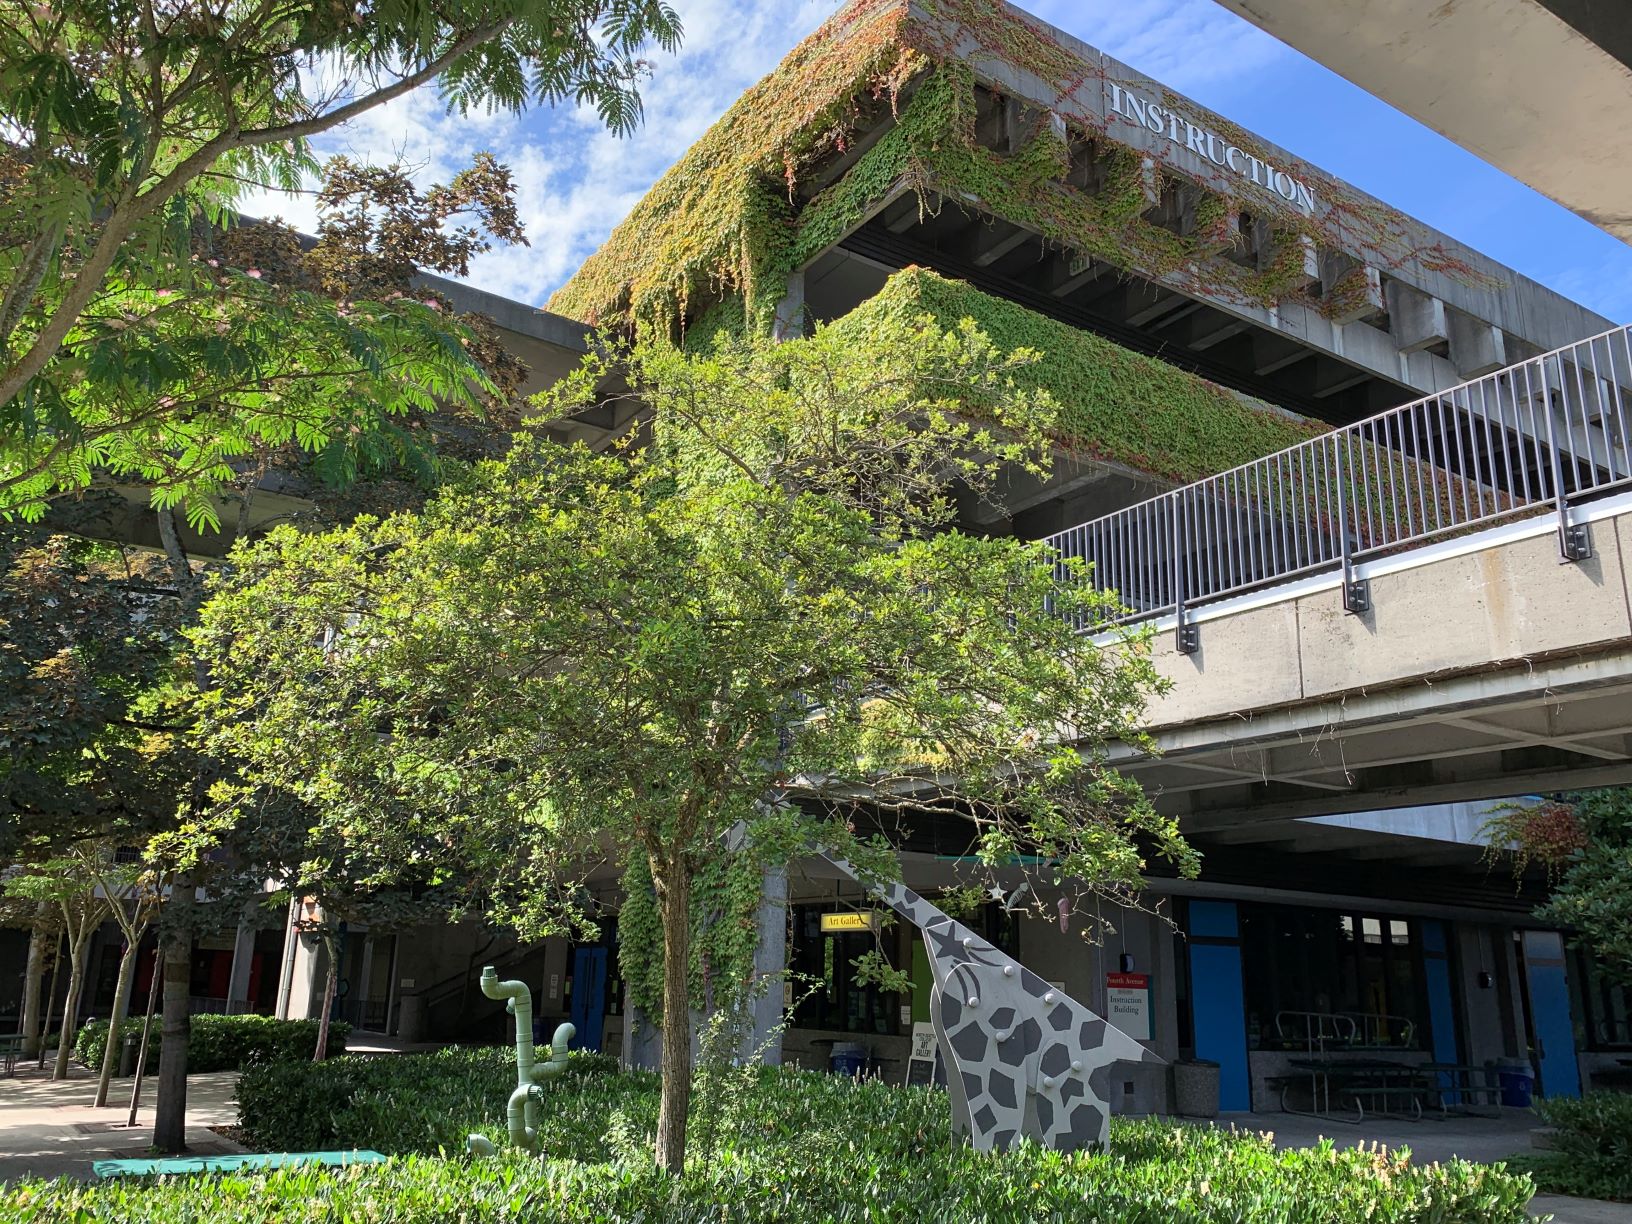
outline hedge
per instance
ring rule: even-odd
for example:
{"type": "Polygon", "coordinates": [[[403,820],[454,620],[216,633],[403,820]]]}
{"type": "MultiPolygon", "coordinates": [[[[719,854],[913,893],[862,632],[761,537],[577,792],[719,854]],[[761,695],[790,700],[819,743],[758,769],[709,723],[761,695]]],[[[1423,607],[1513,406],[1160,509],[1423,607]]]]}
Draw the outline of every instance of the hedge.
{"type": "MultiPolygon", "coordinates": [[[[246,1068],[237,1085],[240,1119],[247,1143],[264,1150],[305,1151],[355,1147],[397,1154],[463,1150],[466,1134],[482,1130],[498,1141],[504,1138],[504,1105],[516,1082],[513,1053],[509,1048],[447,1049],[431,1053],[385,1057],[346,1056],[322,1063],[270,1062],[246,1068]]],[[[608,1087],[616,1083],[619,1095],[631,1090],[624,1082],[640,1077],[606,1076],[606,1084],[592,1087],[587,1081],[618,1066],[610,1056],[573,1052],[566,1074],[550,1088],[569,1108],[576,1144],[604,1130],[605,1110],[613,1107],[608,1087]]]]}
{"type": "MultiPolygon", "coordinates": [[[[317,1042],[318,1020],[281,1020],[254,1014],[233,1015],[203,1014],[192,1016],[188,1056],[189,1073],[239,1069],[276,1060],[311,1060],[317,1042]]],[[[110,1022],[98,1019],[81,1026],[73,1046],[76,1059],[92,1070],[100,1070],[110,1022]]],[[[351,1026],[334,1020],[330,1026],[327,1050],[330,1057],[344,1053],[351,1026]]],[[[157,1065],[161,1046],[161,1027],[155,1018],[149,1037],[148,1069],[157,1065]]],[[[122,1034],[140,1037],[144,1020],[130,1017],[122,1024],[122,1034]]]]}
{"type": "Polygon", "coordinates": [[[1520,1162],[1541,1189],[1555,1193],[1590,1198],[1632,1201],[1632,1095],[1597,1091],[1578,1098],[1550,1098],[1538,1102],[1535,1109],[1545,1123],[1554,1129],[1551,1153],[1524,1156],[1520,1162]]]}
{"type": "Polygon", "coordinates": [[[945,1094],[788,1069],[762,1069],[718,1127],[712,1152],[703,1151],[706,1116],[694,1123],[692,1166],[679,1180],[657,1174],[649,1154],[657,1107],[657,1079],[651,1074],[595,1074],[604,1061],[583,1059],[549,1088],[543,1110],[544,1158],[468,1159],[461,1155],[463,1129],[500,1136],[505,1095],[514,1080],[506,1052],[449,1051],[426,1057],[343,1058],[323,1065],[269,1064],[246,1073],[243,1123],[256,1137],[277,1132],[305,1149],[332,1139],[327,1111],[339,1102],[347,1140],[399,1152],[441,1142],[446,1155],[401,1154],[382,1166],[169,1179],[156,1183],[20,1183],[0,1207],[0,1222],[51,1219],[229,1224],[253,1221],[787,1221],[1074,1221],[1107,1224],[1521,1224],[1532,1189],[1526,1178],[1461,1161],[1418,1167],[1383,1149],[1319,1147],[1278,1151],[1267,1136],[1156,1121],[1117,1121],[1110,1152],[1065,1155],[1029,1145],[1010,1153],[982,1154],[952,1143],[945,1094]]]}

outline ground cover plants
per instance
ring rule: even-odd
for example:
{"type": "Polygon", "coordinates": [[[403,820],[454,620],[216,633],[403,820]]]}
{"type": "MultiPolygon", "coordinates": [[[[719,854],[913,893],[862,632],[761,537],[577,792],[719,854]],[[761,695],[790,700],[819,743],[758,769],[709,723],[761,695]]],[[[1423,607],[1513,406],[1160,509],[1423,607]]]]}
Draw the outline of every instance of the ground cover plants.
{"type": "Polygon", "coordinates": [[[659,1106],[656,1074],[612,1071],[609,1059],[578,1055],[543,1103],[543,1156],[470,1160],[461,1154],[465,1130],[501,1137],[504,1099],[514,1079],[508,1050],[447,1050],[435,1054],[256,1066],[240,1086],[243,1125],[253,1141],[297,1148],[331,1146],[340,1138],[393,1154],[388,1165],[338,1174],[293,1170],[261,1175],[110,1184],[23,1183],[0,1206],[0,1220],[285,1221],[353,1220],[974,1221],[1052,1220],[1136,1224],[1359,1224],[1520,1224],[1532,1189],[1524,1177],[1464,1162],[1415,1167],[1397,1153],[1331,1146],[1281,1151],[1263,1136],[1156,1121],[1118,1121],[1109,1152],[1064,1155],[1034,1147],[992,1156],[953,1146],[944,1094],[785,1068],[760,1069],[743,1106],[720,1118],[716,1143],[677,1179],[658,1172],[648,1158],[659,1106]]]}

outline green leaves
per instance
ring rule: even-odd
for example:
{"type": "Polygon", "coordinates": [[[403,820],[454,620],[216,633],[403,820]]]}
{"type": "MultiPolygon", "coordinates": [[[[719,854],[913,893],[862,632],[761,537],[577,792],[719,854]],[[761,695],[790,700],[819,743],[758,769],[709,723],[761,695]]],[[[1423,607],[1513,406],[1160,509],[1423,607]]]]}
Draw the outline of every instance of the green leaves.
{"type": "MultiPolygon", "coordinates": [[[[1042,544],[957,531],[956,500],[994,495],[1007,474],[1045,471],[1055,404],[1017,379],[1035,355],[999,352],[978,328],[889,319],[864,337],[829,329],[795,342],[723,342],[706,354],[685,354],[658,340],[603,345],[585,371],[534,405],[545,418],[594,404],[598,385],[618,385],[650,415],[642,441],[601,455],[521,434],[506,459],[478,464],[419,511],[315,535],[284,528],[235,553],[192,641],[217,681],[202,746],[242,765],[241,791],[280,794],[312,811],[316,832],[373,869],[368,885],[413,878],[431,861],[485,883],[488,913],[528,935],[591,921],[584,881],[611,867],[626,883],[622,956],[638,1002],[684,1025],[689,1001],[738,999],[752,987],[759,875],[818,837],[879,878],[896,874],[890,850],[865,835],[896,820],[936,821],[996,864],[1020,856],[1044,873],[1049,897],[1132,899],[1150,853],[1193,875],[1196,857],[1138,789],[1103,764],[1108,741],[1134,738],[1145,698],[1160,686],[1141,636],[1090,639],[1074,631],[1076,615],[1114,611],[1114,595],[1057,587],[1058,558],[1042,544]],[[750,825],[747,851],[723,851],[721,836],[740,821],[750,825]]],[[[683,1083],[669,1083],[665,1117],[684,1107],[683,1083]]]]}
{"type": "Polygon", "coordinates": [[[390,0],[380,4],[124,3],[109,5],[0,0],[0,388],[0,516],[38,520],[52,499],[83,490],[96,475],[160,487],[159,507],[183,506],[193,527],[220,527],[214,495],[272,448],[294,445],[315,456],[321,476],[343,481],[389,458],[422,467],[409,434],[393,419],[441,408],[472,409],[499,389],[501,360],[479,336],[405,293],[415,265],[462,274],[484,242],[465,214],[503,241],[523,241],[510,198],[509,173],[485,155],[451,183],[418,196],[398,168],[335,167],[324,206],[343,213],[314,254],[315,275],[278,279],[265,264],[200,258],[230,240],[231,207],[253,187],[300,188],[317,169],[306,139],[420,85],[438,81],[451,106],[522,109],[536,100],[590,104],[619,132],[637,123],[645,45],[675,46],[680,23],[661,0],[390,0]]]}
{"type": "Polygon", "coordinates": [[[240,1079],[241,1122],[259,1145],[272,1150],[320,1150],[355,1144],[394,1156],[390,1164],[343,1171],[285,1169],[263,1174],[173,1178],[158,1182],[11,1184],[0,1220],[55,1219],[248,1222],[346,1219],[503,1221],[544,1219],[593,1224],[614,1220],[779,1222],[1058,1221],[1154,1224],[1524,1224],[1531,1182],[1503,1169],[1454,1160],[1432,1165],[1413,1164],[1397,1151],[1331,1144],[1282,1151],[1264,1134],[1159,1121],[1113,1121],[1110,1152],[1065,1155],[1029,1145],[1008,1153],[977,1153],[952,1143],[945,1094],[789,1068],[759,1070],[739,1107],[718,1119],[717,1153],[673,1178],[621,1156],[613,1134],[650,1136],[657,1111],[656,1076],[610,1072],[603,1056],[575,1054],[540,1106],[544,1156],[469,1160],[457,1155],[468,1132],[502,1134],[504,1100],[516,1082],[509,1050],[448,1050],[437,1053],[254,1065],[240,1079]]]}
{"type": "Polygon", "coordinates": [[[1536,912],[1544,921],[1573,930],[1579,942],[1590,948],[1601,972],[1632,987],[1632,789],[1619,788],[1590,792],[1577,796],[1562,836],[1546,822],[1538,828],[1549,836],[1547,846],[1563,845],[1568,856],[1552,865],[1555,875],[1552,893],[1547,903],[1536,912]]]}

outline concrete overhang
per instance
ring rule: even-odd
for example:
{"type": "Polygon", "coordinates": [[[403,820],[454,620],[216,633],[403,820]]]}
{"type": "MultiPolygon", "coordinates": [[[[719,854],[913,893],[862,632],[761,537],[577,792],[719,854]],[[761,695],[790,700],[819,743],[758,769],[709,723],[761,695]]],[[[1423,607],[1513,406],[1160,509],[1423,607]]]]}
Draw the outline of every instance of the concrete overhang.
{"type": "Polygon", "coordinates": [[[1632,242],[1632,126],[1624,121],[1632,112],[1632,19],[1620,0],[1451,0],[1441,3],[1401,0],[1217,0],[1225,7],[1622,240],[1632,242]]]}
{"type": "MultiPolygon", "coordinates": [[[[1130,745],[1113,748],[1110,757],[1191,833],[1230,833],[1239,842],[1260,840],[1246,824],[1281,824],[1278,836],[1296,841],[1299,819],[1632,783],[1632,625],[1624,557],[1632,540],[1632,498],[1624,494],[1582,509],[1597,547],[1592,558],[1561,566],[1551,523],[1544,519],[1517,522],[1357,568],[1371,583],[1373,606],[1364,616],[1348,615],[1327,579],[1293,582],[1198,613],[1200,650],[1183,655],[1164,633],[1155,640],[1153,662],[1175,684],[1148,709],[1148,727],[1159,752],[1130,745]]],[[[1369,828],[1309,836],[1375,838],[1369,828]]]]}

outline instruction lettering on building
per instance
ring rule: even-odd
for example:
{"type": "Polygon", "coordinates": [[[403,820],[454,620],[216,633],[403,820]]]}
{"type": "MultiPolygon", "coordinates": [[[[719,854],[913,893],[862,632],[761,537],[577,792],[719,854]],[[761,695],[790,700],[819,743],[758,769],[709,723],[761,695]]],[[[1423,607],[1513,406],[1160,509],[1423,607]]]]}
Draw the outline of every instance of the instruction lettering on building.
{"type": "Polygon", "coordinates": [[[1314,212],[1315,196],[1308,186],[1272,164],[1246,151],[1210,130],[1192,122],[1174,109],[1150,100],[1114,82],[1106,82],[1107,104],[1110,111],[1159,135],[1164,135],[1172,142],[1274,193],[1305,212],[1314,212]]]}

